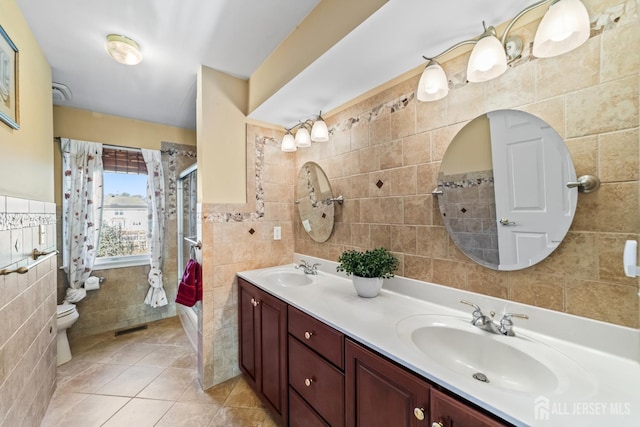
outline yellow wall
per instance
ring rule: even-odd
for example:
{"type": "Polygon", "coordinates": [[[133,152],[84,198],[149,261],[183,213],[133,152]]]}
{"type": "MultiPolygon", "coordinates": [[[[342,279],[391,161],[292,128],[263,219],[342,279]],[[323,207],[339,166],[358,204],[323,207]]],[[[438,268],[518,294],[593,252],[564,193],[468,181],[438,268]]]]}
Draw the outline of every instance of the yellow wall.
{"type": "MultiPolygon", "coordinates": [[[[179,128],[137,120],[97,113],[85,110],[56,106],[53,109],[53,131],[55,136],[89,141],[118,146],[154,149],[160,150],[162,141],[191,145],[196,145],[196,136],[194,131],[187,129],[179,128]]],[[[55,199],[57,204],[61,204],[61,155],[58,144],[54,144],[50,142],[51,146],[55,146],[53,163],[54,162],[55,199]]]]}
{"type": "Polygon", "coordinates": [[[466,124],[456,135],[452,142],[448,147],[439,169],[439,174],[450,175],[472,172],[493,170],[490,127],[489,120],[485,113],[466,124]]]}
{"type": "Polygon", "coordinates": [[[295,30],[289,36],[260,66],[250,77],[249,112],[251,112],[279,90],[286,84],[385,4],[389,0],[375,0],[346,2],[342,0],[322,0],[295,30]]]}
{"type": "Polygon", "coordinates": [[[198,185],[198,201],[202,203],[246,203],[246,121],[248,86],[247,81],[233,77],[202,65],[198,74],[197,115],[197,136],[198,142],[197,153],[199,161],[198,174],[198,182],[204,185],[198,185]]]}
{"type": "Polygon", "coordinates": [[[14,0],[0,0],[0,24],[19,50],[19,92],[18,96],[20,129],[15,130],[0,122],[0,194],[23,198],[52,202],[54,198],[54,189],[52,181],[53,169],[51,69],[38,44],[14,0]]]}
{"type": "Polygon", "coordinates": [[[154,123],[131,119],[67,107],[55,106],[53,110],[54,119],[53,123],[54,129],[54,136],[97,142],[105,144],[129,147],[159,149],[162,141],[191,145],[196,145],[196,136],[193,130],[168,126],[154,123]]]}

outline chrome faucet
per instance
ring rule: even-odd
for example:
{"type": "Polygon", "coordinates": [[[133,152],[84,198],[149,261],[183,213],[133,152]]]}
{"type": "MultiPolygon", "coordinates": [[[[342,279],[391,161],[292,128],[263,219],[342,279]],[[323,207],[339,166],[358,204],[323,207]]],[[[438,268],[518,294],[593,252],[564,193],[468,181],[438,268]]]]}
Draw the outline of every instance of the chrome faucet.
{"type": "Polygon", "coordinates": [[[462,299],[460,302],[473,307],[471,324],[474,326],[491,333],[509,336],[515,336],[513,329],[513,324],[512,317],[527,319],[529,317],[525,314],[505,313],[502,317],[498,324],[493,320],[496,313],[492,311],[490,312],[490,316],[484,315],[479,306],[471,302],[462,299]]]}
{"type": "Polygon", "coordinates": [[[295,268],[298,269],[302,268],[305,274],[317,275],[317,267],[321,265],[322,264],[316,263],[312,265],[308,263],[304,260],[301,260],[299,265],[296,265],[295,268]]]}

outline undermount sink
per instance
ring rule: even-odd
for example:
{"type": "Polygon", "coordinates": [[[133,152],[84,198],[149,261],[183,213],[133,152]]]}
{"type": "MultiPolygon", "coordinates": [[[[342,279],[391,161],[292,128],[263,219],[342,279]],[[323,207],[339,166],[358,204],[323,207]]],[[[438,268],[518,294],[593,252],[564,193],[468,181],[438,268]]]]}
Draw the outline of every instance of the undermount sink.
{"type": "Polygon", "coordinates": [[[285,266],[268,270],[261,273],[262,278],[266,281],[270,282],[272,285],[286,287],[297,287],[310,285],[316,282],[318,275],[309,275],[300,270],[296,270],[293,266],[285,266]]]}
{"type": "Polygon", "coordinates": [[[489,333],[471,325],[469,319],[454,316],[436,315],[419,315],[406,318],[398,322],[396,330],[401,340],[418,350],[437,365],[474,381],[485,383],[489,387],[496,387],[506,390],[539,395],[576,394],[588,393],[594,385],[589,374],[578,364],[560,352],[544,344],[520,335],[512,337],[489,333]]]}

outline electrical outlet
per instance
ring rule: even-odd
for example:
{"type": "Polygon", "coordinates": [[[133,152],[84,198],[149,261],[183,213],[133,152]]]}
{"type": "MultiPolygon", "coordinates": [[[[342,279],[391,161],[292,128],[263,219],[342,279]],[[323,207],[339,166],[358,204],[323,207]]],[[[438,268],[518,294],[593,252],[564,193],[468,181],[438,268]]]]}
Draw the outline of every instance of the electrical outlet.
{"type": "Polygon", "coordinates": [[[279,226],[274,226],[273,232],[273,236],[274,240],[281,240],[281,227],[279,226]]]}

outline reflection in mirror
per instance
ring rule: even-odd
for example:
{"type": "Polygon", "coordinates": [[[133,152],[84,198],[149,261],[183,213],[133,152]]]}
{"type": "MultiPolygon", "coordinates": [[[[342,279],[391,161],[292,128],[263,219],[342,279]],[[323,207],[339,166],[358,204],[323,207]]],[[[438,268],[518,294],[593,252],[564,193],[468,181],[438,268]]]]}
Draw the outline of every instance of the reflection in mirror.
{"type": "Polygon", "coordinates": [[[296,187],[296,202],[302,224],[304,229],[315,242],[325,242],[330,236],[333,230],[334,220],[334,201],[329,181],[326,175],[320,166],[314,162],[306,162],[299,171],[296,187]]]}
{"type": "Polygon", "coordinates": [[[542,261],[559,245],[570,227],[575,211],[578,190],[567,187],[567,183],[575,180],[575,170],[569,153],[561,137],[544,121],[526,112],[511,110],[499,110],[479,116],[461,129],[449,146],[442,161],[438,178],[438,190],[443,191],[438,197],[440,210],[449,234],[458,247],[473,260],[489,268],[500,270],[516,270],[528,267],[542,261]]]}

